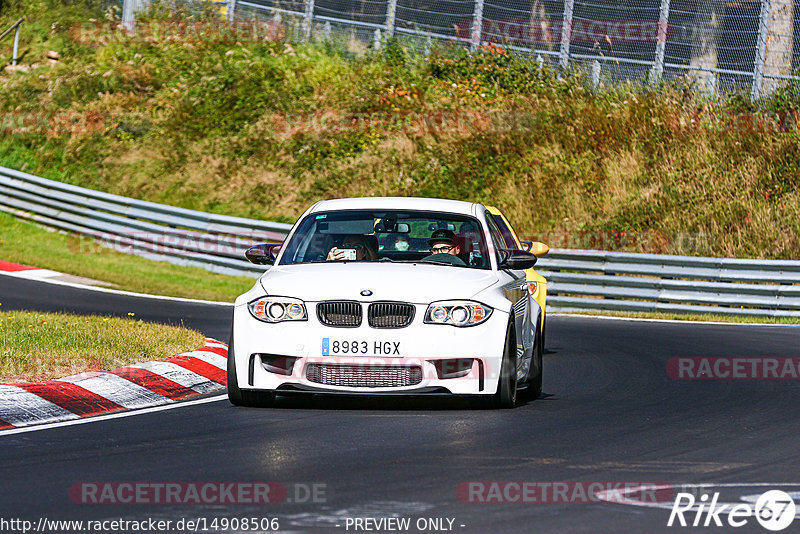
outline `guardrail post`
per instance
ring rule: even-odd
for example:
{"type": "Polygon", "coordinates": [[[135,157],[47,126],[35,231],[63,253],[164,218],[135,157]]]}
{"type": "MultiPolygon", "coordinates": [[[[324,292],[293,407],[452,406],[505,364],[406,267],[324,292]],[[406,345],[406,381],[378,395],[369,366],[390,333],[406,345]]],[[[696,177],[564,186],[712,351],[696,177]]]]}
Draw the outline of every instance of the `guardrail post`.
{"type": "Polygon", "coordinates": [[[327,42],[331,39],[332,31],[330,21],[326,21],[323,27],[323,32],[324,38],[327,42]]]}
{"type": "Polygon", "coordinates": [[[754,66],[753,79],[753,83],[751,91],[751,101],[754,102],[760,98],[763,75],[767,41],[769,30],[769,24],[771,4],[771,0],[761,0],[758,38],[754,66]]]}
{"type": "Polygon", "coordinates": [[[470,47],[473,52],[477,50],[481,43],[483,24],[483,16],[484,0],[475,0],[471,38],[471,45],[470,47]]]}
{"type": "Polygon", "coordinates": [[[565,0],[561,32],[560,53],[560,65],[563,69],[567,69],[569,61],[569,52],[571,36],[571,33],[573,22],[574,0],[565,0]]]}
{"type": "Polygon", "coordinates": [[[236,4],[237,0],[228,0],[227,8],[226,13],[228,22],[232,24],[235,20],[235,14],[236,4]]]}
{"type": "Polygon", "coordinates": [[[19,40],[20,30],[21,24],[17,24],[16,31],[15,29],[15,34],[13,48],[12,61],[12,65],[17,66],[18,56],[19,40]]]}
{"type": "Polygon", "coordinates": [[[376,52],[381,50],[381,42],[382,40],[381,33],[380,29],[376,28],[374,33],[374,37],[373,39],[374,43],[373,45],[376,52]]]}
{"type": "Polygon", "coordinates": [[[670,5],[670,0],[661,0],[657,37],[655,61],[653,69],[653,82],[656,83],[662,78],[664,67],[665,48],[666,44],[668,29],[668,24],[670,5]]]}
{"type": "Polygon", "coordinates": [[[303,25],[303,42],[309,42],[311,37],[312,29],[313,18],[314,4],[314,0],[306,0],[305,5],[305,13],[303,25]]]}
{"type": "Polygon", "coordinates": [[[386,30],[388,38],[392,38],[394,36],[395,22],[396,12],[397,0],[389,0],[389,3],[387,9],[386,25],[387,29],[386,30]]]}

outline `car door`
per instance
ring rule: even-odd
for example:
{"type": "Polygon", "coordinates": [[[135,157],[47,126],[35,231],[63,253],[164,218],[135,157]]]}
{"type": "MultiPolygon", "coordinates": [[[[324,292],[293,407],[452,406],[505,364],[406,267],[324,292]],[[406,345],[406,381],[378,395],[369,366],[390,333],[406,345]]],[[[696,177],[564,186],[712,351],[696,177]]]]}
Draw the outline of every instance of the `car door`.
{"type": "MultiPolygon", "coordinates": [[[[516,336],[517,370],[517,380],[523,380],[528,375],[533,353],[534,327],[532,327],[532,308],[528,291],[525,270],[517,270],[505,269],[500,271],[504,283],[503,288],[506,296],[512,303],[516,336]]],[[[496,253],[500,250],[507,248],[501,232],[494,221],[491,213],[487,210],[485,214],[487,224],[496,253]]],[[[499,265],[500,258],[498,254],[497,260],[499,265]]]]}

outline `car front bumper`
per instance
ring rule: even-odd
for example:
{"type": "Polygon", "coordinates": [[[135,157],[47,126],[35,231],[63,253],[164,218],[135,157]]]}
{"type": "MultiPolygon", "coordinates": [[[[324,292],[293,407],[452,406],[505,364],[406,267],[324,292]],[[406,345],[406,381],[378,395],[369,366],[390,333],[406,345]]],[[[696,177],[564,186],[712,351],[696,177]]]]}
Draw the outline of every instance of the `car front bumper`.
{"type": "Polygon", "coordinates": [[[489,395],[496,391],[503,354],[509,315],[497,309],[483,324],[467,327],[422,323],[428,305],[417,305],[413,323],[405,328],[377,329],[364,324],[356,328],[329,327],[321,324],[314,313],[317,302],[307,302],[309,320],[272,324],[259,321],[251,315],[246,305],[237,305],[234,310],[234,328],[231,349],[239,387],[244,390],[274,391],[289,393],[321,393],[371,395],[414,395],[444,393],[471,395],[489,395]],[[359,351],[358,355],[342,354],[345,342],[349,348],[355,343],[359,351]]]}

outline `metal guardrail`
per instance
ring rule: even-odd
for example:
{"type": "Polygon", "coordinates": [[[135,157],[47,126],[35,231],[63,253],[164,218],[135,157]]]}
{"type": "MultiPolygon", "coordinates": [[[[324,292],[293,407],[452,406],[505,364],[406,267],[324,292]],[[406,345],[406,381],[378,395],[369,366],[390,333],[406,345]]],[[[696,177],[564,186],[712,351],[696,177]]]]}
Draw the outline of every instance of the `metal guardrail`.
{"type": "Polygon", "coordinates": [[[537,264],[537,271],[548,279],[548,307],[555,311],[631,311],[784,317],[800,317],[800,261],[736,259],[595,251],[552,249],[547,257],[541,258],[537,264]]]}
{"type": "MultiPolygon", "coordinates": [[[[650,311],[784,317],[800,317],[800,261],[734,259],[578,250],[553,249],[537,263],[537,271],[548,279],[548,308],[553,311],[650,311]]],[[[114,249],[176,264],[196,266],[224,274],[258,276],[265,268],[251,264],[244,259],[244,250],[256,242],[283,241],[292,225],[211,214],[128,198],[83,188],[0,167],[0,210],[54,228],[88,236],[114,249]]]]}
{"type": "MultiPolygon", "coordinates": [[[[292,225],[213,214],[149,202],[96,191],[42,178],[0,166],[0,210],[57,229],[88,236],[116,250],[183,265],[195,266],[223,274],[256,276],[264,271],[263,267],[251,264],[244,259],[244,251],[254,243],[283,241],[292,225]]],[[[77,254],[86,248],[86,243],[75,243],[77,254]]]]}

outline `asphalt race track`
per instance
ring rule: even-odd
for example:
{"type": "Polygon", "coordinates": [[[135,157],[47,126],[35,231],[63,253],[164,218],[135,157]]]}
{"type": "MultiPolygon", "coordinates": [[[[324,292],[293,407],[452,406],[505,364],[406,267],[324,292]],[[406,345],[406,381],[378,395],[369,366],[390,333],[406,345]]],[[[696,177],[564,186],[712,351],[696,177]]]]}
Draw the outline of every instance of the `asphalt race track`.
{"type": "MultiPolygon", "coordinates": [[[[665,371],[671,357],[800,357],[800,328],[697,325],[553,317],[548,320],[548,343],[545,361],[544,398],[508,411],[473,410],[461,401],[422,400],[280,399],[275,409],[236,408],[222,400],[130,417],[0,436],[0,517],[32,520],[151,519],[277,517],[283,532],[364,532],[345,525],[348,517],[408,517],[415,533],[418,518],[452,518],[452,531],[465,533],[602,532],[768,532],[753,519],[744,527],[667,528],[669,510],[604,502],[470,502],[462,490],[470,481],[571,481],[662,482],[666,484],[733,483],[743,484],[726,490],[731,500],[800,482],[800,380],[673,380],[665,371]],[[85,482],[278,482],[287,488],[292,501],[306,501],[302,484],[324,488],[316,502],[284,502],[272,504],[81,504],[70,499],[69,487],[85,482]]],[[[0,277],[0,301],[4,310],[20,308],[123,315],[133,310],[140,319],[186,324],[226,341],[230,318],[230,308],[125,297],[0,277]]],[[[800,518],[785,532],[800,530],[800,518]]]]}
{"type": "Polygon", "coordinates": [[[136,318],[146,321],[170,324],[181,324],[199,330],[207,336],[226,342],[230,332],[232,307],[126,296],[114,293],[87,290],[6,276],[0,276],[0,309],[7,311],[18,309],[34,310],[44,312],[63,312],[86,315],[93,314],[126,317],[129,312],[134,312],[136,318]]]}

